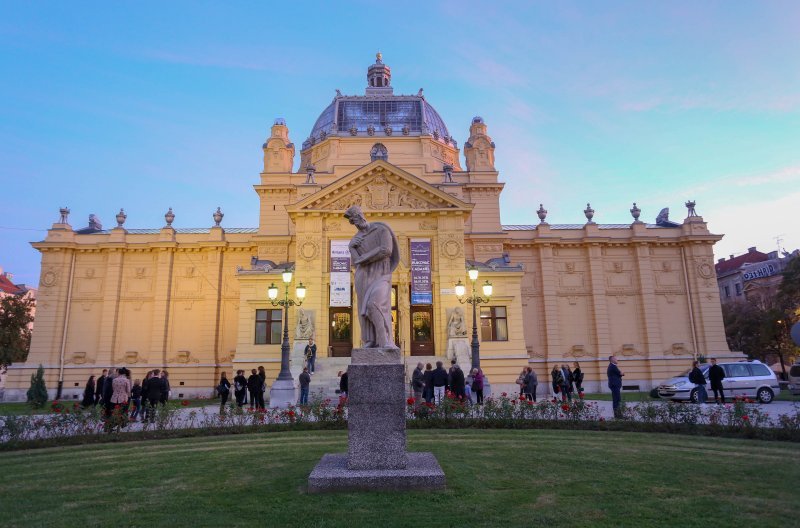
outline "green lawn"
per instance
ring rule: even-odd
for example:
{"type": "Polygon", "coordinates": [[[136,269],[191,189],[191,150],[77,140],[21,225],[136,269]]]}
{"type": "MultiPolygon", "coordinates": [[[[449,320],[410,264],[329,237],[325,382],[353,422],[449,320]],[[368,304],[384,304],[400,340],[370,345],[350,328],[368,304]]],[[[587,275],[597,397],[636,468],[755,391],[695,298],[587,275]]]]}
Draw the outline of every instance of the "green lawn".
{"type": "Polygon", "coordinates": [[[434,451],[447,475],[448,490],[434,493],[400,493],[372,492],[307,496],[304,490],[308,475],[323,453],[346,451],[346,431],[295,432],[83,446],[0,453],[0,526],[345,526],[352,528],[363,526],[477,526],[684,527],[733,526],[786,527],[794,522],[795,485],[800,478],[800,446],[795,444],[653,434],[574,431],[430,430],[409,432],[409,449],[434,451]]]}
{"type": "MultiPolygon", "coordinates": [[[[34,409],[28,404],[24,402],[0,402],[0,416],[11,415],[38,414],[50,412],[52,402],[48,401],[43,408],[38,409],[34,409]]],[[[201,407],[211,405],[219,405],[219,399],[192,399],[188,400],[189,404],[188,407],[201,407]]],[[[182,400],[178,399],[172,399],[168,403],[175,408],[182,407],[182,400]]],[[[80,403],[80,400],[63,400],[64,404],[71,407],[73,403],[80,403]]]]}

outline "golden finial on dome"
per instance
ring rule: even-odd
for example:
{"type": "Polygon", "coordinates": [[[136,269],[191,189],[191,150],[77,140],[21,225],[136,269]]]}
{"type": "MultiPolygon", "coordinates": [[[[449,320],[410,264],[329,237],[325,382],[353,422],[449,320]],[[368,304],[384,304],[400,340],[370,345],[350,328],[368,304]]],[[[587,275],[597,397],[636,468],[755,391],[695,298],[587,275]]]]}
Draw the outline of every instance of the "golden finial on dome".
{"type": "Polygon", "coordinates": [[[376,56],[377,62],[381,62],[382,60],[382,54],[380,51],[376,53],[376,56]]]}

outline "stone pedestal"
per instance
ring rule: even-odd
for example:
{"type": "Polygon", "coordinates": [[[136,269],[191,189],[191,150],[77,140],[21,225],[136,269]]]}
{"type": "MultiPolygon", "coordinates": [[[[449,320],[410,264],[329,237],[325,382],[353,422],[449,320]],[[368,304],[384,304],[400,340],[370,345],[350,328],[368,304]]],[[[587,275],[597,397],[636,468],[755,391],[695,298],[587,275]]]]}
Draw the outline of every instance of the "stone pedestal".
{"type": "Polygon", "coordinates": [[[305,365],[305,347],[308,342],[295,341],[290,352],[290,369],[295,387],[299,389],[299,377],[305,365]]]}
{"type": "Polygon", "coordinates": [[[269,407],[286,408],[295,405],[297,401],[297,398],[295,388],[295,384],[293,380],[278,380],[274,381],[270,390],[270,397],[268,405],[269,407]]]}
{"type": "Polygon", "coordinates": [[[312,493],[331,491],[366,490],[425,490],[445,488],[445,475],[432,453],[406,453],[404,366],[399,348],[353,349],[348,375],[348,454],[326,454],[309,476],[308,491],[312,493]]]}
{"type": "Polygon", "coordinates": [[[469,374],[471,366],[471,350],[470,339],[466,337],[449,337],[446,355],[447,359],[450,360],[455,359],[466,375],[469,374]]]}

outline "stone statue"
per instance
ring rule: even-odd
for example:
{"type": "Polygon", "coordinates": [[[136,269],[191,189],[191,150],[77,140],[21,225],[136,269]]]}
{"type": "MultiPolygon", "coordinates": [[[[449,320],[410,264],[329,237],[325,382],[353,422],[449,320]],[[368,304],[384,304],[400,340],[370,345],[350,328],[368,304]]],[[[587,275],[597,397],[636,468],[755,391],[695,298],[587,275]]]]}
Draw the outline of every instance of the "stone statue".
{"type": "Polygon", "coordinates": [[[358,230],[349,243],[352,264],[355,268],[355,288],[358,301],[358,312],[363,348],[378,348],[387,347],[396,348],[393,338],[391,314],[391,274],[399,263],[400,253],[396,237],[389,226],[380,222],[368,223],[360,207],[356,205],[348,208],[344,215],[358,230]]]}
{"type": "Polygon", "coordinates": [[[298,308],[298,317],[295,335],[296,340],[307,340],[314,337],[314,325],[310,316],[303,308],[298,308]]]}
{"type": "Polygon", "coordinates": [[[448,323],[448,337],[466,337],[468,333],[463,309],[460,307],[456,307],[451,314],[448,323]]]}

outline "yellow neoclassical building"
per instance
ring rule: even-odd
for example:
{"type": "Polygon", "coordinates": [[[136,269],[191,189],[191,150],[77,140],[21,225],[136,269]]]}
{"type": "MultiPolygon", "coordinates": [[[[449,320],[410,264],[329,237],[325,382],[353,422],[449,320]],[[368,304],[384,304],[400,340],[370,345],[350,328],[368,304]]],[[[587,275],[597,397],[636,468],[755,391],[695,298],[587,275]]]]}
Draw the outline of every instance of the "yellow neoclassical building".
{"type": "Polygon", "coordinates": [[[547,224],[545,208],[530,207],[531,225],[502,225],[499,198],[505,187],[495,167],[495,146],[482,117],[473,118],[462,150],[422,91],[414,95],[394,95],[389,67],[379,58],[368,70],[366,92],[355,97],[338,94],[320,116],[300,151],[300,171],[292,172],[296,151],[284,119],[277,119],[263,147],[263,170],[253,188],[260,198],[260,224],[253,228],[224,228],[219,210],[211,228],[174,229],[170,210],[161,229],[124,229],[125,213],[117,214],[117,228],[72,229],[66,211],[35,247],[43,254],[36,322],[28,363],[10,367],[5,399],[23,399],[33,369],[43,363],[50,392],[62,383],[65,398],[78,397],[89,375],[109,366],[127,366],[137,378],[153,367],[169,370],[173,397],[210,396],[220,373],[264,365],[272,381],[280,368],[283,311],[268,302],[267,289],[274,282],[282,288],[281,272],[289,271],[308,288],[303,306],[289,308],[292,369],[296,374],[307,337],[315,337],[318,347],[316,386],[331,389],[360,338],[346,244],[356,230],[342,217],[349,205],[360,204],[370,221],[386,222],[397,235],[402,259],[393,276],[395,336],[410,368],[420,360],[457,358],[462,365],[470,363],[471,305],[458,302],[453,286],[460,280],[468,284],[467,268],[479,269],[478,284],[493,283],[492,299],[478,308],[481,365],[495,388],[511,388],[522,367],[535,367],[543,391],[553,364],[580,361],[588,390],[604,390],[607,355],[618,355],[627,385],[645,389],[686,367],[693,356],[741,357],[726,346],[714,269],[713,246],[722,236],[711,234],[692,206],[682,223],[671,222],[663,214],[655,224],[643,223],[634,204],[631,224],[597,225],[587,204],[585,222],[567,225],[547,224]]]}

